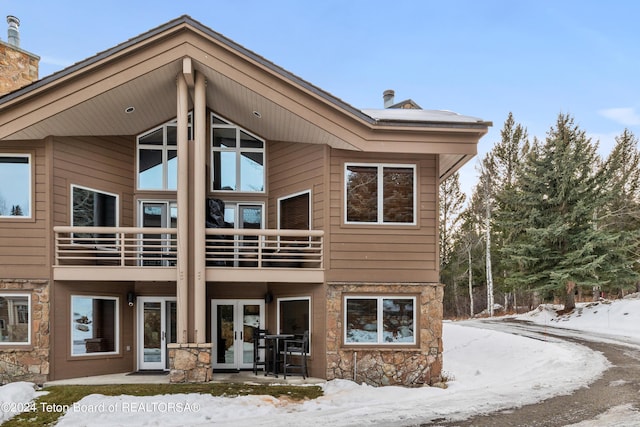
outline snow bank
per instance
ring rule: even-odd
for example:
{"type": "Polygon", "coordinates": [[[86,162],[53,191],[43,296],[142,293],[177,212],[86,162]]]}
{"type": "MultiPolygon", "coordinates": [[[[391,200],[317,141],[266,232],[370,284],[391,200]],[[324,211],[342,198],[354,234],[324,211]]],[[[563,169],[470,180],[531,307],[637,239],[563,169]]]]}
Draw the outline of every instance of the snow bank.
{"type": "Polygon", "coordinates": [[[517,317],[524,320],[528,320],[538,324],[548,325],[556,327],[589,331],[618,336],[634,337],[640,339],[640,298],[632,294],[628,298],[613,301],[603,300],[596,302],[576,304],[576,309],[569,314],[557,315],[558,306],[550,305],[541,305],[535,310],[517,317]]]}
{"type": "Polygon", "coordinates": [[[15,382],[0,386],[0,424],[19,413],[35,409],[33,401],[37,396],[47,393],[45,392],[37,392],[34,384],[26,382],[15,382]]]}

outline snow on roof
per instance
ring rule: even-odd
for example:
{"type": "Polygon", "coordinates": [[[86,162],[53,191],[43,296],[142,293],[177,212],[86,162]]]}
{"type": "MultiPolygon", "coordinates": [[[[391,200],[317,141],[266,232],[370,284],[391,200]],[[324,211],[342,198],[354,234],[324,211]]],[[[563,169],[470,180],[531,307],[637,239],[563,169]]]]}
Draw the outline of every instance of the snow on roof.
{"type": "Polygon", "coordinates": [[[452,111],[440,110],[404,109],[397,109],[388,108],[384,109],[363,109],[362,112],[377,121],[413,122],[453,124],[480,124],[486,126],[487,122],[479,118],[470,116],[461,115],[452,111]]]}

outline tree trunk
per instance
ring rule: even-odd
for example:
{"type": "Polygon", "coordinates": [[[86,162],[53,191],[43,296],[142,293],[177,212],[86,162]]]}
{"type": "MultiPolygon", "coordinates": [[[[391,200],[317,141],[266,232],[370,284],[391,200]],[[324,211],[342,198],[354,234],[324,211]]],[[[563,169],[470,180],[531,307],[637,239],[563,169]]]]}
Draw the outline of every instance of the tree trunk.
{"type": "Polygon", "coordinates": [[[566,292],[564,310],[566,312],[568,312],[574,309],[575,309],[575,290],[576,284],[572,281],[568,281],[566,284],[566,292]]]}
{"type": "Polygon", "coordinates": [[[474,312],[474,307],[473,284],[473,278],[472,265],[471,246],[469,246],[468,251],[468,285],[470,305],[470,317],[473,318],[475,313],[474,312]]]}

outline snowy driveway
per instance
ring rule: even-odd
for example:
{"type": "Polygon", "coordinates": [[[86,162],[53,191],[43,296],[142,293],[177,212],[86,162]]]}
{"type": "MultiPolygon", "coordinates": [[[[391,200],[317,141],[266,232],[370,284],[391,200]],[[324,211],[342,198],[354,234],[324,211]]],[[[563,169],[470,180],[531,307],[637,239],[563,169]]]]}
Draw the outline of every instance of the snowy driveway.
{"type": "Polygon", "coordinates": [[[439,426],[483,426],[500,427],[504,426],[551,427],[573,426],[578,427],[630,427],[640,425],[640,341],[637,336],[609,334],[598,332],[552,327],[514,319],[484,320],[482,322],[461,322],[469,326],[511,333],[517,335],[547,341],[566,341],[580,344],[605,356],[612,365],[603,375],[587,387],[579,389],[570,395],[553,397],[539,403],[524,406],[518,409],[474,417],[462,422],[438,423],[439,426]]]}

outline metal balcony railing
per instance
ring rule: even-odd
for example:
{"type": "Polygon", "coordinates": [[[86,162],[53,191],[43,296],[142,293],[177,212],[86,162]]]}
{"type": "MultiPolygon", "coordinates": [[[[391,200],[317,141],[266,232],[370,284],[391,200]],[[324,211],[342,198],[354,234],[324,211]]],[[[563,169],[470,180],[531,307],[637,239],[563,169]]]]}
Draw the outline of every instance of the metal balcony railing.
{"type": "MultiPolygon", "coordinates": [[[[177,262],[177,232],[175,228],[107,227],[85,227],[57,226],[54,229],[55,237],[55,266],[64,266],[175,267],[177,262]]],[[[236,229],[226,228],[224,229],[206,229],[205,257],[207,267],[256,268],[300,268],[323,269],[323,240],[324,232],[319,230],[290,230],[236,229]]]]}

